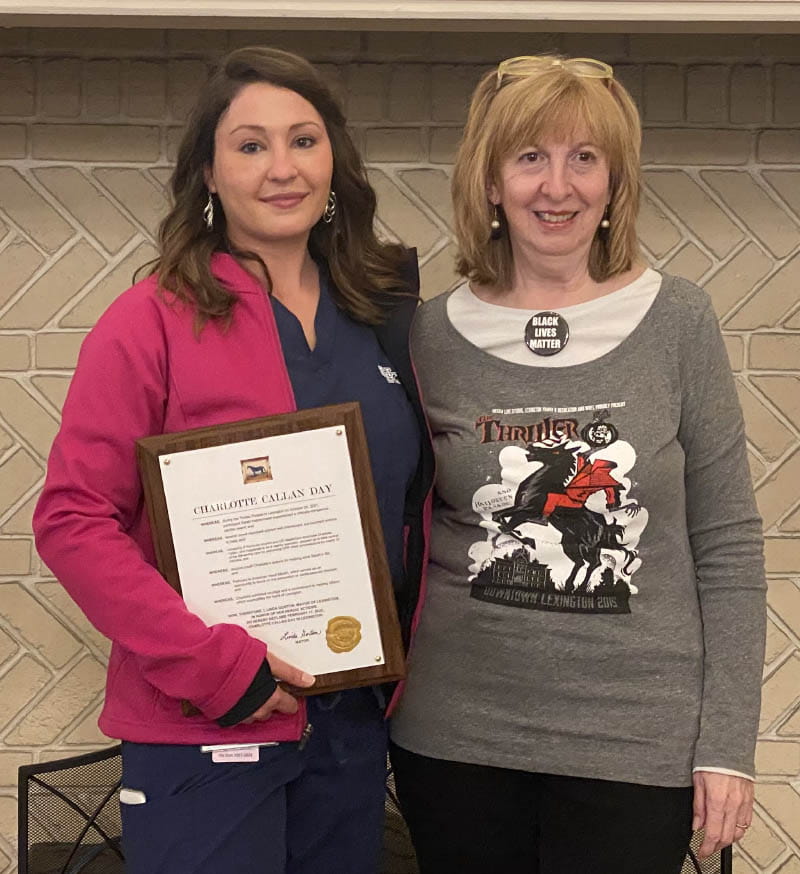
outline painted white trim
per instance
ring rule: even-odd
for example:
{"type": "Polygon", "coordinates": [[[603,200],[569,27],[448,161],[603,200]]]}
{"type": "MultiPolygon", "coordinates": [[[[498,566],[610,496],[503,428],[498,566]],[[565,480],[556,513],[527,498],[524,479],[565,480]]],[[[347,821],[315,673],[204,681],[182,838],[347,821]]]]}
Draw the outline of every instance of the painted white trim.
{"type": "Polygon", "coordinates": [[[424,25],[447,30],[475,29],[477,24],[496,31],[501,26],[547,29],[547,25],[581,23],[590,31],[594,24],[605,30],[610,23],[633,24],[642,30],[660,22],[687,25],[731,24],[735,23],[800,25],[800,4],[795,0],[646,0],[590,0],[273,0],[104,0],[51,0],[45,3],[34,0],[0,0],[0,24],[4,26],[18,25],[50,26],[68,21],[89,26],[221,26],[247,26],[268,24],[309,28],[316,24],[340,28],[344,23],[398,29],[424,25]]]}

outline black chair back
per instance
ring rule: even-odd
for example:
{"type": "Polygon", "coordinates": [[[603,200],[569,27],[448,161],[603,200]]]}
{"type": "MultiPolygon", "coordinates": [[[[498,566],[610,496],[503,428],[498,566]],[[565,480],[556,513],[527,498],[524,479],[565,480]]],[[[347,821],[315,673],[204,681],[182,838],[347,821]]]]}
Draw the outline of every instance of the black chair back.
{"type": "Polygon", "coordinates": [[[121,746],[117,745],[96,752],[44,763],[19,767],[18,775],[18,874],[119,874],[125,870],[121,845],[121,827],[118,794],[121,781],[121,746]]]}

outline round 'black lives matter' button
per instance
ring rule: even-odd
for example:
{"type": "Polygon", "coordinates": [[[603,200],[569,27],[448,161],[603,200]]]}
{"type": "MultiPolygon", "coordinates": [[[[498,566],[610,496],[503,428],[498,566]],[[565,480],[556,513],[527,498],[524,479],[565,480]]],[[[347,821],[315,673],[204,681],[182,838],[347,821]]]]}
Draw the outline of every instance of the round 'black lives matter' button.
{"type": "Polygon", "coordinates": [[[533,353],[543,356],[550,356],[558,353],[565,347],[569,339],[569,327],[567,322],[560,314],[548,311],[534,314],[527,323],[525,329],[525,343],[533,353]]]}

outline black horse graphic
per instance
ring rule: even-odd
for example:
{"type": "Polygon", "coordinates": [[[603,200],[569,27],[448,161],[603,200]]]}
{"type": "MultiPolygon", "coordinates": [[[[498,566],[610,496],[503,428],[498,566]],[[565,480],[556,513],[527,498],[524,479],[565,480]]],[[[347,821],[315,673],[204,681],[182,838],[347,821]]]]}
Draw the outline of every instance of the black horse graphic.
{"type": "Polygon", "coordinates": [[[591,511],[586,508],[573,508],[559,507],[549,517],[550,523],[562,533],[562,548],[567,556],[573,563],[573,567],[565,583],[565,592],[586,591],[593,573],[601,565],[601,549],[618,550],[625,553],[626,559],[623,571],[628,571],[637,553],[622,546],[621,539],[624,535],[624,527],[616,523],[609,523],[603,515],[591,511]],[[585,572],[581,581],[577,584],[578,573],[585,566],[585,572]]]}
{"type": "Polygon", "coordinates": [[[561,547],[574,565],[565,583],[565,592],[586,591],[592,574],[601,564],[601,549],[622,551],[628,556],[623,570],[627,571],[636,554],[622,545],[624,527],[587,508],[584,502],[598,490],[606,491],[608,509],[620,509],[621,484],[609,475],[614,463],[606,460],[590,461],[575,448],[570,449],[564,444],[550,447],[527,444],[526,451],[527,460],[541,462],[542,466],[520,482],[512,506],[494,512],[492,518],[499,526],[501,533],[508,534],[535,549],[535,540],[521,535],[516,529],[521,523],[552,524],[562,535],[561,547]],[[582,568],[584,573],[580,583],[575,583],[582,568]]]}
{"type": "Polygon", "coordinates": [[[501,532],[513,534],[518,525],[527,522],[547,524],[544,514],[545,505],[550,494],[563,492],[567,484],[574,476],[576,463],[576,449],[569,449],[563,444],[551,448],[529,444],[525,447],[528,461],[539,461],[543,465],[523,480],[518,486],[513,506],[495,511],[492,515],[493,520],[500,525],[501,532]]]}

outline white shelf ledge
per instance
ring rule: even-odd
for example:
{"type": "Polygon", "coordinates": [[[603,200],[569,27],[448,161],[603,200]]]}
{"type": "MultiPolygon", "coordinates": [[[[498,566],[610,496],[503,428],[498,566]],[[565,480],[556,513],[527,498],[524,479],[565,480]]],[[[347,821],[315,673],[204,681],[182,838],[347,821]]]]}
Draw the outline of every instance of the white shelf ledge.
{"type": "Polygon", "coordinates": [[[48,2],[0,0],[0,26],[171,27],[202,27],[308,29],[481,30],[631,30],[635,31],[800,32],[800,2],[796,0],[687,0],[616,0],[607,3],[602,0],[273,0],[85,0],[52,0],[48,2]]]}

